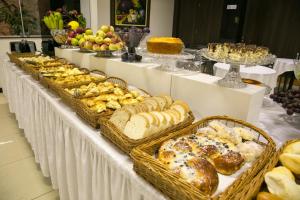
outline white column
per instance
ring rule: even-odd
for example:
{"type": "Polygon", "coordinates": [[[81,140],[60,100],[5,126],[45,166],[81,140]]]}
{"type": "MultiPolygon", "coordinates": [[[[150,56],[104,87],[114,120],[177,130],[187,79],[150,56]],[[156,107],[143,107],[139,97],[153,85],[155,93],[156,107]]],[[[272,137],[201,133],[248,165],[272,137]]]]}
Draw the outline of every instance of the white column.
{"type": "Polygon", "coordinates": [[[90,4],[90,0],[80,0],[80,10],[83,15],[86,19],[86,27],[91,27],[91,19],[90,4]]]}

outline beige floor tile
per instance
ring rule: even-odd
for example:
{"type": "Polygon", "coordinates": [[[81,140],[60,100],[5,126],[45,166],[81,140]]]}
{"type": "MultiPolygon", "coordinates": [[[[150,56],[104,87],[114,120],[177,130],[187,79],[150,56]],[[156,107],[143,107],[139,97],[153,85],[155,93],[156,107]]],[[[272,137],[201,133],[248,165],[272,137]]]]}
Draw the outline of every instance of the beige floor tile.
{"type": "Polygon", "coordinates": [[[34,199],[35,200],[57,200],[61,199],[59,197],[58,191],[54,190],[50,192],[39,197],[34,199]]]}
{"type": "Polygon", "coordinates": [[[14,118],[14,114],[12,113],[10,113],[9,109],[8,104],[0,104],[0,118],[2,116],[11,117],[9,118],[14,118]]]}
{"type": "Polygon", "coordinates": [[[0,104],[6,104],[7,102],[6,98],[4,97],[3,93],[0,93],[0,104]]]}
{"type": "Polygon", "coordinates": [[[12,134],[8,135],[0,136],[0,167],[7,164],[26,158],[34,156],[33,155],[33,153],[29,144],[28,144],[26,139],[20,135],[15,134],[12,134]]]}
{"type": "Polygon", "coordinates": [[[39,197],[44,194],[52,191],[51,183],[48,179],[44,178],[40,170],[38,170],[38,166],[36,165],[33,157],[25,159],[0,167],[0,200],[30,200],[39,197]]]}
{"type": "Polygon", "coordinates": [[[15,120],[14,115],[8,114],[4,115],[0,115],[0,137],[4,135],[13,134],[22,132],[22,130],[18,128],[18,125],[16,119],[15,120]]]}

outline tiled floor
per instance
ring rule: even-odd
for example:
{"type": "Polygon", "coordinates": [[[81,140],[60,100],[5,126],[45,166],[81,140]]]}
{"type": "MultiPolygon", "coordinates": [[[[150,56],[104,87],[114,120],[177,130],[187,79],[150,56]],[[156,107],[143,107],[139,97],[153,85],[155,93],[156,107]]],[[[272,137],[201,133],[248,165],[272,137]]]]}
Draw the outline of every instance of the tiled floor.
{"type": "Polygon", "coordinates": [[[25,137],[23,132],[19,129],[16,121],[14,115],[9,112],[8,105],[6,100],[2,93],[0,93],[0,200],[59,200],[58,192],[52,189],[50,179],[43,176],[39,168],[39,165],[35,162],[33,153],[30,146],[25,137]]]}

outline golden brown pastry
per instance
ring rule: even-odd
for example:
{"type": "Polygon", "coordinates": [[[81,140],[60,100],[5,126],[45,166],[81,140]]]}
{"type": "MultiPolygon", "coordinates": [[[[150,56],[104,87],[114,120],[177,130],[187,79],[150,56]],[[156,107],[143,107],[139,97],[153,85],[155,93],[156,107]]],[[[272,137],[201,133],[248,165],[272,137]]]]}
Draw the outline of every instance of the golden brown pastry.
{"type": "Polygon", "coordinates": [[[282,200],[281,198],[275,195],[268,192],[259,192],[257,196],[256,200],[282,200]]]}
{"type": "Polygon", "coordinates": [[[298,175],[300,175],[300,142],[294,142],[285,147],[285,148],[279,158],[280,162],[286,167],[294,173],[298,175]]]}

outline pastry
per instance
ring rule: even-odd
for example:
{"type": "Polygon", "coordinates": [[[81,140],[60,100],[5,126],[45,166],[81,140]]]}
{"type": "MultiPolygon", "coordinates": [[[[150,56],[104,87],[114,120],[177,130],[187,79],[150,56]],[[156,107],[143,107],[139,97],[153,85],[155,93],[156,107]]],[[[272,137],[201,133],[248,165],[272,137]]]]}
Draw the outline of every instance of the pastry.
{"type": "Polygon", "coordinates": [[[264,149],[263,147],[255,142],[251,141],[246,141],[246,142],[238,144],[237,147],[238,150],[241,154],[244,160],[248,161],[246,162],[251,162],[255,160],[260,156],[264,149]]]}
{"type": "Polygon", "coordinates": [[[291,174],[287,173],[286,170],[281,170],[283,169],[278,170],[275,168],[269,172],[266,173],[264,178],[268,188],[269,192],[276,195],[282,199],[285,200],[298,200],[300,196],[300,185],[297,185],[294,179],[292,177],[291,179],[291,174]]]}
{"type": "Polygon", "coordinates": [[[167,54],[177,54],[181,53],[182,50],[184,45],[181,39],[172,37],[153,37],[147,40],[147,50],[152,53],[167,54]]]}
{"type": "Polygon", "coordinates": [[[281,198],[276,195],[273,194],[268,192],[259,192],[257,196],[256,200],[282,200],[281,198]]]}

